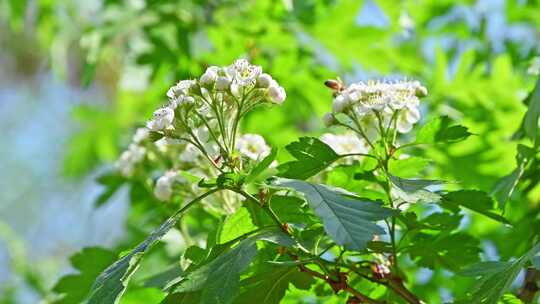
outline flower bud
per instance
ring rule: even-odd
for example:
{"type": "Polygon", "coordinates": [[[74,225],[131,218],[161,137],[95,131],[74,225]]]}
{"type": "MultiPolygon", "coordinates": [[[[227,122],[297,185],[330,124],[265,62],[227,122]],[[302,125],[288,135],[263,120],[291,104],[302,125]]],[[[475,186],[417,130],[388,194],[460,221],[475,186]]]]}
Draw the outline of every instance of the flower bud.
{"type": "Polygon", "coordinates": [[[270,87],[273,81],[272,77],[268,74],[266,73],[260,74],[257,80],[257,86],[262,88],[266,88],[270,87]]]}
{"type": "Polygon", "coordinates": [[[216,81],[216,89],[220,90],[224,90],[228,89],[229,85],[230,85],[231,81],[228,77],[224,76],[219,76],[216,81]]]}
{"type": "Polygon", "coordinates": [[[268,88],[268,95],[273,103],[279,104],[283,103],[286,97],[286,93],[284,89],[284,88],[276,84],[274,84],[268,88]]]}
{"type": "Polygon", "coordinates": [[[335,116],[331,113],[326,113],[323,117],[324,126],[329,127],[335,124],[336,122],[335,116]]]}
{"type": "Polygon", "coordinates": [[[349,104],[349,100],[342,95],[338,95],[334,100],[332,106],[333,112],[336,113],[342,113],[347,108],[349,104]]]}
{"type": "Polygon", "coordinates": [[[218,67],[212,66],[210,67],[208,67],[204,74],[200,77],[200,83],[203,85],[210,85],[214,83],[218,77],[218,67]]]}

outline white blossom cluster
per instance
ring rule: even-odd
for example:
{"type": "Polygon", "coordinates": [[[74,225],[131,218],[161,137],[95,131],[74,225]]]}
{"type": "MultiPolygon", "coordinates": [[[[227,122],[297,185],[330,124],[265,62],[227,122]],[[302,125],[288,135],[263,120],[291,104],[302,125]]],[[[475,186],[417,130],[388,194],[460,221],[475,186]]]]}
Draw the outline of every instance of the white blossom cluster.
{"type": "Polygon", "coordinates": [[[140,166],[152,171],[144,174],[159,177],[153,182],[154,194],[159,200],[170,201],[176,189],[180,191],[185,188],[193,189],[182,172],[197,178],[211,178],[217,176],[220,172],[239,171],[246,169],[269,154],[271,150],[262,136],[255,134],[239,134],[238,128],[241,118],[256,106],[264,104],[282,104],[286,97],[285,90],[269,75],[263,72],[260,66],[252,65],[247,60],[241,59],[226,67],[210,66],[199,79],[189,80],[182,80],[168,90],[167,95],[169,100],[168,104],[156,110],[144,128],[138,128],[128,149],[115,164],[121,175],[132,178],[140,162],[146,161],[148,165],[140,166]],[[151,133],[161,138],[153,143],[149,139],[151,133]]]}
{"type": "Polygon", "coordinates": [[[123,152],[120,157],[117,161],[115,165],[116,167],[124,177],[131,177],[133,174],[138,163],[140,163],[145,157],[147,151],[145,147],[140,144],[148,137],[149,133],[148,129],[144,128],[138,128],[133,138],[132,143],[128,147],[128,149],[123,152]]]}
{"type": "Polygon", "coordinates": [[[360,126],[366,130],[378,128],[377,122],[381,122],[385,129],[396,129],[401,133],[406,133],[410,131],[412,127],[420,118],[419,104],[420,102],[419,97],[423,97],[427,95],[427,89],[417,81],[401,81],[395,82],[370,81],[364,82],[354,83],[340,91],[335,95],[332,106],[332,113],[325,114],[324,121],[327,126],[338,123],[338,116],[343,114],[350,118],[353,122],[357,122],[360,126]]]}
{"type": "Polygon", "coordinates": [[[351,156],[343,159],[344,163],[351,163],[351,161],[360,159],[363,157],[360,155],[352,155],[355,154],[364,154],[368,153],[368,146],[364,139],[359,136],[353,132],[348,131],[342,134],[326,133],[320,136],[320,140],[326,144],[330,147],[337,153],[341,155],[349,155],[351,156]]]}

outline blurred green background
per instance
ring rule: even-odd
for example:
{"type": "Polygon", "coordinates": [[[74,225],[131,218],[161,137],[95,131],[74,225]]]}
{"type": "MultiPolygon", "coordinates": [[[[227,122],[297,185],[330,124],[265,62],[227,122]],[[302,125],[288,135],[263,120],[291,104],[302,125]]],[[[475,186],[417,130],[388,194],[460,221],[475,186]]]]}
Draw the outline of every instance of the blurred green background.
{"type": "MultiPolygon", "coordinates": [[[[540,0],[489,0],[467,1],[427,0],[402,1],[382,0],[349,1],[329,0],[175,1],[123,0],[1,0],[0,8],[0,303],[36,303],[48,297],[50,289],[61,275],[72,271],[67,258],[82,247],[98,245],[113,249],[128,248],[146,232],[142,227],[156,227],[168,210],[152,210],[157,202],[145,200],[125,188],[117,192],[107,204],[94,209],[94,202],[102,190],[94,178],[108,169],[129,141],[134,130],[148,119],[155,108],[166,102],[165,91],[178,80],[196,77],[209,65],[227,65],[242,56],[261,66],[285,87],[288,97],[284,106],[252,112],[244,123],[243,131],[260,133],[273,145],[281,147],[305,134],[318,135],[324,131],[321,116],[331,108],[331,92],[322,84],[326,79],[340,77],[346,82],[379,78],[389,79],[414,78],[424,83],[430,92],[422,106],[423,118],[444,114],[466,126],[477,136],[457,145],[418,151],[436,162],[429,174],[489,192],[498,179],[515,168],[516,142],[510,140],[526,109],[522,102],[534,84],[531,65],[540,51],[540,0]]],[[[540,233],[539,206],[540,188],[534,186],[525,193],[514,195],[506,216],[520,224],[511,230],[484,218],[467,219],[461,224],[480,238],[486,259],[508,258],[526,251],[526,244],[520,241],[540,233]]],[[[426,297],[451,299],[455,282],[445,282],[444,273],[423,268],[414,279],[426,289],[417,291],[426,297]]]]}

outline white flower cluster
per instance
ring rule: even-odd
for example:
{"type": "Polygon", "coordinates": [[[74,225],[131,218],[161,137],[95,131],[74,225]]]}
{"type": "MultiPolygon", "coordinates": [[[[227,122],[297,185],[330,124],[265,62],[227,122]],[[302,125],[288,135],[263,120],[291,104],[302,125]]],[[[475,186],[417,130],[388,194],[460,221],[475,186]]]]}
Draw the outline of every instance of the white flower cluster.
{"type": "Polygon", "coordinates": [[[239,135],[238,127],[243,116],[256,106],[263,104],[282,104],[286,97],[285,90],[270,75],[262,72],[262,67],[250,64],[247,60],[239,59],[229,66],[223,67],[210,66],[199,79],[179,81],[167,91],[168,104],[156,110],[144,128],[138,129],[128,150],[124,152],[116,166],[124,177],[132,177],[139,162],[147,161],[150,166],[138,166],[138,168],[151,168],[153,176],[158,171],[163,175],[154,182],[154,194],[159,200],[166,201],[170,200],[176,185],[185,184],[176,190],[191,195],[197,192],[187,182],[180,172],[202,178],[211,178],[223,172],[236,172],[245,170],[269,154],[271,149],[260,135],[254,134],[239,135]],[[152,131],[152,137],[162,137],[153,143],[148,140],[152,131]]]}
{"type": "Polygon", "coordinates": [[[179,114],[184,115],[194,111],[203,116],[211,115],[220,110],[239,111],[241,115],[250,110],[253,106],[266,102],[277,104],[282,104],[286,97],[285,90],[269,74],[263,73],[261,66],[251,65],[246,59],[238,59],[231,65],[224,67],[210,66],[198,80],[182,80],[168,90],[167,95],[170,101],[168,105],[155,111],[151,120],[146,124],[151,131],[160,131],[174,128],[175,116],[179,114]],[[180,114],[177,108],[185,109],[180,114]]]}
{"type": "Polygon", "coordinates": [[[137,129],[132,141],[127,150],[122,153],[120,157],[117,161],[115,165],[117,169],[118,169],[122,176],[127,177],[132,176],[135,170],[136,165],[141,162],[144,158],[146,154],[146,148],[140,145],[144,140],[148,137],[149,133],[148,129],[144,128],[137,129]]]}
{"type": "Polygon", "coordinates": [[[271,149],[266,143],[263,137],[257,134],[244,134],[237,140],[236,147],[240,153],[240,154],[245,156],[251,159],[256,161],[261,160],[265,157],[270,154],[271,149]]]}
{"type": "Polygon", "coordinates": [[[337,93],[333,101],[332,107],[333,113],[325,114],[324,121],[326,125],[331,125],[336,123],[336,115],[340,114],[344,114],[348,116],[352,119],[363,123],[366,128],[375,127],[377,126],[370,123],[381,119],[384,126],[390,128],[396,128],[398,132],[403,133],[409,132],[414,124],[420,119],[419,102],[419,97],[423,97],[427,95],[427,89],[417,81],[404,81],[392,82],[371,81],[367,82],[361,82],[352,84],[337,93]]]}
{"type": "Polygon", "coordinates": [[[154,190],[154,194],[159,200],[164,201],[169,201],[173,193],[173,185],[176,183],[187,183],[187,180],[176,171],[167,171],[164,175],[158,178],[154,190]]]}
{"type": "Polygon", "coordinates": [[[321,136],[320,140],[325,143],[333,149],[337,153],[341,155],[348,154],[356,154],[360,153],[364,154],[368,152],[368,147],[365,141],[361,138],[360,138],[352,132],[345,132],[347,133],[340,134],[326,133],[321,136]]]}

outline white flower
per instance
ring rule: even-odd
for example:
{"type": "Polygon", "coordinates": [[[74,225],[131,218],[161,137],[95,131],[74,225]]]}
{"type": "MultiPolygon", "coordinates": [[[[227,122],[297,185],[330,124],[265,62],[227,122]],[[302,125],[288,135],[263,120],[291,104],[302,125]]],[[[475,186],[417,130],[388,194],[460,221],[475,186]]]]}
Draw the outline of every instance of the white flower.
{"type": "Polygon", "coordinates": [[[147,126],[150,130],[154,131],[158,131],[163,130],[169,127],[172,123],[174,119],[174,112],[171,108],[167,107],[165,107],[155,111],[153,114],[153,119],[149,121],[148,120],[147,126]]]}
{"type": "Polygon", "coordinates": [[[170,100],[174,100],[180,97],[188,94],[190,89],[195,85],[196,85],[196,81],[194,80],[182,80],[177,83],[177,84],[173,86],[168,90],[167,95],[170,99],[170,100]]]}
{"type": "Polygon", "coordinates": [[[258,77],[262,72],[262,68],[260,66],[252,65],[245,59],[238,59],[231,65],[226,68],[226,73],[232,76],[234,81],[239,85],[242,86],[254,85],[258,77]]]}
{"type": "Polygon", "coordinates": [[[397,131],[401,133],[405,133],[409,132],[412,128],[413,124],[414,124],[419,121],[420,117],[420,112],[418,108],[416,107],[408,107],[401,110],[400,111],[397,117],[396,127],[397,131]]]}
{"type": "Polygon", "coordinates": [[[335,116],[331,113],[326,113],[323,117],[324,126],[329,127],[335,124],[336,122],[335,116]]]}
{"type": "Polygon", "coordinates": [[[209,67],[208,67],[204,74],[200,77],[200,83],[204,85],[210,85],[214,83],[218,77],[219,68],[215,66],[211,66],[209,67]]]}
{"type": "Polygon", "coordinates": [[[236,147],[241,154],[251,159],[255,160],[259,160],[265,157],[270,153],[271,149],[266,143],[263,137],[257,134],[244,134],[237,140],[236,147]]]}
{"type": "Polygon", "coordinates": [[[274,83],[269,86],[268,91],[268,95],[273,103],[278,104],[282,104],[286,98],[286,93],[283,87],[279,86],[274,80],[274,83]]]}
{"type": "Polygon", "coordinates": [[[183,152],[179,155],[179,160],[183,162],[190,163],[194,162],[201,154],[201,153],[198,148],[194,145],[190,143],[188,144],[187,144],[183,152]]]}
{"type": "Polygon", "coordinates": [[[323,134],[320,138],[321,140],[333,149],[336,153],[341,154],[367,153],[368,150],[365,142],[361,139],[351,132],[346,133],[342,134],[335,135],[337,134],[327,133],[323,134]]]}
{"type": "Polygon", "coordinates": [[[146,153],[146,149],[135,144],[130,144],[127,150],[122,153],[120,157],[117,161],[115,165],[120,172],[122,176],[129,177],[133,175],[135,167],[135,165],[143,160],[146,153]]]}
{"type": "Polygon", "coordinates": [[[273,83],[273,79],[272,78],[269,74],[265,73],[264,73],[260,75],[259,76],[257,79],[257,83],[258,87],[263,88],[268,88],[273,83]]]}
{"type": "Polygon", "coordinates": [[[231,82],[231,81],[230,77],[226,76],[220,76],[217,78],[216,85],[216,89],[221,91],[226,90],[228,89],[231,82]]]}
{"type": "Polygon", "coordinates": [[[186,181],[184,177],[177,172],[172,171],[168,171],[156,181],[156,184],[154,190],[154,194],[159,200],[163,201],[167,201],[171,198],[173,191],[173,184],[177,182],[181,183],[186,181]]]}
{"type": "Polygon", "coordinates": [[[147,139],[149,135],[149,130],[146,128],[138,128],[135,133],[132,140],[133,140],[133,142],[138,144],[147,139]]]}
{"type": "Polygon", "coordinates": [[[334,98],[332,106],[332,109],[334,113],[341,113],[345,110],[349,103],[349,98],[343,95],[339,95],[334,98]]]}

